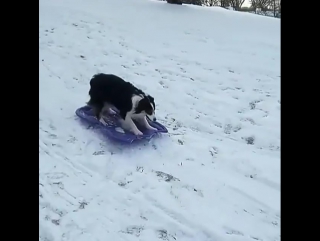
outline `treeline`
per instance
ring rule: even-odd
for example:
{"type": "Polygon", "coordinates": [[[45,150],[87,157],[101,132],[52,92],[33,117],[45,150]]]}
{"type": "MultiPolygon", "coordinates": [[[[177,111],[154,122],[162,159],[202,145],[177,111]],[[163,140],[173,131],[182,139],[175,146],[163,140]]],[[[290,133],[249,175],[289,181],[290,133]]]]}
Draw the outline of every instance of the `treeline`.
{"type": "Polygon", "coordinates": [[[231,8],[236,11],[242,11],[253,12],[258,14],[269,15],[267,16],[281,17],[281,0],[248,0],[249,4],[249,6],[243,7],[245,0],[166,0],[168,3],[172,3],[181,4],[181,3],[198,5],[203,6],[219,6],[225,8],[231,8]]]}

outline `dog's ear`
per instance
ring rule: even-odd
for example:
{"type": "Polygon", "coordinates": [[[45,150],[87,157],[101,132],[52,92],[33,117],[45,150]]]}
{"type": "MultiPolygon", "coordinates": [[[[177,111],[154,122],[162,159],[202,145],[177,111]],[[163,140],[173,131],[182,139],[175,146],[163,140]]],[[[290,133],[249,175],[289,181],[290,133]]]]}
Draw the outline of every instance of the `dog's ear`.
{"type": "Polygon", "coordinates": [[[147,96],[150,102],[150,104],[151,102],[155,111],[155,102],[153,97],[149,95],[147,96]]]}
{"type": "Polygon", "coordinates": [[[135,109],[135,113],[142,113],[140,112],[144,111],[148,114],[151,115],[153,111],[152,108],[149,98],[145,97],[141,99],[138,103],[135,109]]]}
{"type": "Polygon", "coordinates": [[[154,98],[152,96],[148,95],[147,97],[149,98],[150,102],[154,102],[154,98]]]}
{"type": "Polygon", "coordinates": [[[147,108],[150,104],[149,99],[145,97],[143,98],[139,101],[138,107],[139,106],[143,108],[147,108]]]}

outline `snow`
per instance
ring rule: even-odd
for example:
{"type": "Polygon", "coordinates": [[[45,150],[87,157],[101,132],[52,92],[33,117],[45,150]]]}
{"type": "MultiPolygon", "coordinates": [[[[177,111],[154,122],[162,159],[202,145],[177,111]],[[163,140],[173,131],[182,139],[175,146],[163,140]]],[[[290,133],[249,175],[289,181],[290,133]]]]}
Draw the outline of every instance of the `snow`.
{"type": "Polygon", "coordinates": [[[218,7],[206,8],[186,5],[178,6],[159,1],[137,0],[41,0],[40,5],[39,50],[40,87],[39,122],[39,240],[54,241],[132,240],[147,241],[159,240],[182,241],[280,241],[280,19],[272,18],[226,10],[218,7]],[[168,128],[169,133],[144,145],[122,146],[112,143],[94,131],[81,125],[74,112],[88,100],[89,80],[97,72],[116,74],[128,80],[156,98],[157,119],[168,128]]]}

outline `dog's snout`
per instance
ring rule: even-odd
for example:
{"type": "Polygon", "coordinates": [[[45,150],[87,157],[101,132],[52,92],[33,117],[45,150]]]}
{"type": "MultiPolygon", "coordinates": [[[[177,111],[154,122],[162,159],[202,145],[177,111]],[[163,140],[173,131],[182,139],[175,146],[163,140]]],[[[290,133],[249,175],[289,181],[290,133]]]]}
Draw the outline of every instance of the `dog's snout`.
{"type": "Polygon", "coordinates": [[[155,116],[153,119],[153,121],[156,121],[157,120],[155,116]]]}

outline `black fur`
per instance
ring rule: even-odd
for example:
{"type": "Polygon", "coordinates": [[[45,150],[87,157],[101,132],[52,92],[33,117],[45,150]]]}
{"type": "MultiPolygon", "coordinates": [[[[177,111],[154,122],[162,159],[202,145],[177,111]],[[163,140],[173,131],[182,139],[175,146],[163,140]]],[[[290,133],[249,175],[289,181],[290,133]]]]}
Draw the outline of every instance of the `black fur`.
{"type": "Polygon", "coordinates": [[[90,100],[86,103],[93,108],[96,117],[100,120],[101,112],[105,102],[110,103],[120,111],[120,116],[125,119],[127,112],[131,111],[133,107],[131,98],[135,95],[141,95],[145,97],[140,101],[135,109],[135,113],[139,113],[142,111],[146,111],[146,113],[151,114],[152,110],[151,103],[155,107],[154,97],[147,95],[141,90],[136,87],[130,83],[115,75],[109,74],[105,74],[101,73],[93,76],[90,82],[90,91],[89,89],[90,100]]]}
{"type": "Polygon", "coordinates": [[[140,100],[136,108],[135,109],[135,113],[138,113],[136,114],[143,112],[141,111],[145,111],[147,114],[152,115],[153,109],[150,102],[149,98],[146,95],[144,98],[140,100]]]}

